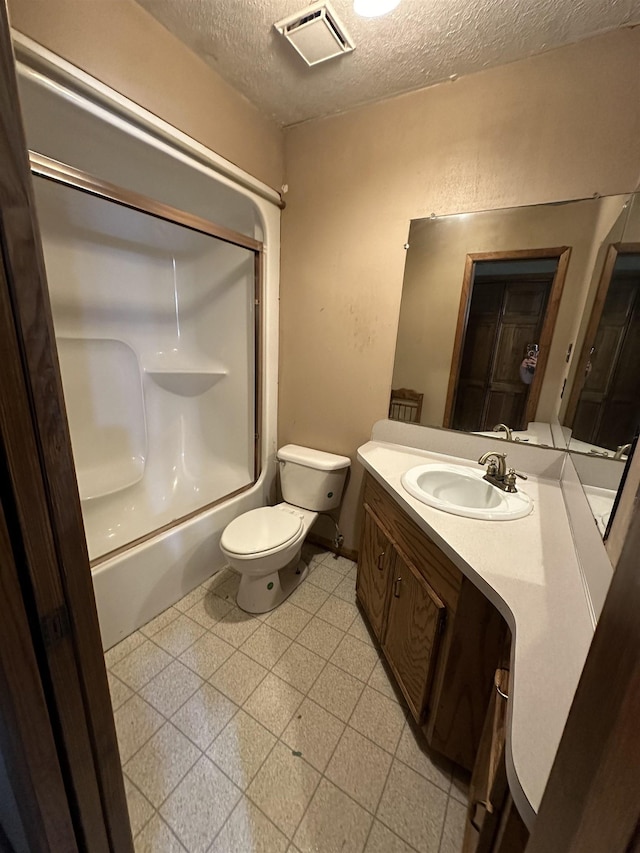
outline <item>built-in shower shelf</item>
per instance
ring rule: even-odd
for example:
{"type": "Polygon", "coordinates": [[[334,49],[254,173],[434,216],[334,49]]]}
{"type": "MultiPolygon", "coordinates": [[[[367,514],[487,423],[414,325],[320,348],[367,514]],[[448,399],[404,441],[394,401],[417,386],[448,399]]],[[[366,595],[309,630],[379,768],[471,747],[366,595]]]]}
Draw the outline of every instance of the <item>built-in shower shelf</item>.
{"type": "Polygon", "coordinates": [[[227,371],[223,369],[205,370],[174,368],[150,369],[146,368],[145,373],[152,378],[155,383],[166,391],[183,396],[196,396],[204,393],[223,377],[227,375],[227,371]]]}
{"type": "Polygon", "coordinates": [[[98,465],[88,469],[82,468],[76,468],[77,479],[80,497],[82,501],[87,501],[113,494],[129,488],[142,480],[145,469],[145,461],[143,457],[138,456],[127,459],[116,459],[110,466],[98,465]]]}

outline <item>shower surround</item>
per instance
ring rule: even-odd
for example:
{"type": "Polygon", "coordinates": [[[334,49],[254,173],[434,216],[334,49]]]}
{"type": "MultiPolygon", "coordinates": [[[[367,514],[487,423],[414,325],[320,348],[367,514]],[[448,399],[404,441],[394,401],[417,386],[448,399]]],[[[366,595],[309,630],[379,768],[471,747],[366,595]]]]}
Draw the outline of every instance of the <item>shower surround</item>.
{"type": "Polygon", "coordinates": [[[255,194],[216,172],[216,156],[192,142],[195,157],[188,157],[189,140],[113,92],[113,110],[76,91],[78,72],[40,49],[38,73],[27,59],[19,63],[22,102],[60,366],[103,644],[106,649],[169,606],[225,564],[218,544],[224,526],[239,513],[264,504],[273,474],[275,439],[279,217],[276,194],[259,185],[255,194]],[[56,83],[40,72],[43,59],[55,67],[56,83]],[[122,119],[126,109],[135,112],[130,123],[122,119]]]}

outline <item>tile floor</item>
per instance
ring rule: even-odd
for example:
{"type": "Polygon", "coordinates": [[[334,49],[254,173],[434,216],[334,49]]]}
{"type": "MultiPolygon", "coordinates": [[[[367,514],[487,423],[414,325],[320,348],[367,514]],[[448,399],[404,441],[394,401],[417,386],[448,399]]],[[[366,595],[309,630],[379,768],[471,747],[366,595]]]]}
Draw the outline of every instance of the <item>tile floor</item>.
{"type": "Polygon", "coordinates": [[[253,618],[234,606],[239,577],[228,569],[218,574],[108,652],[106,658],[136,853],[410,853],[460,853],[468,782],[444,760],[430,753],[412,726],[407,709],[395,689],[355,602],[355,563],[312,547],[305,553],[311,572],[300,588],[274,612],[253,618]]]}

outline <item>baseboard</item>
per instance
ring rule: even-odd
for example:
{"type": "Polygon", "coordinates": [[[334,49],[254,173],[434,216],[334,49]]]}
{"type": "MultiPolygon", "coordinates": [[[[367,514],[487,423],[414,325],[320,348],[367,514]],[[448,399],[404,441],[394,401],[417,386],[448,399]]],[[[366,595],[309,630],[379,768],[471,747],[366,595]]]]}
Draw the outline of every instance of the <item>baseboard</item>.
{"type": "Polygon", "coordinates": [[[341,547],[337,549],[333,542],[311,532],[307,537],[307,541],[317,545],[355,562],[358,560],[358,551],[354,549],[349,549],[341,547]]]}

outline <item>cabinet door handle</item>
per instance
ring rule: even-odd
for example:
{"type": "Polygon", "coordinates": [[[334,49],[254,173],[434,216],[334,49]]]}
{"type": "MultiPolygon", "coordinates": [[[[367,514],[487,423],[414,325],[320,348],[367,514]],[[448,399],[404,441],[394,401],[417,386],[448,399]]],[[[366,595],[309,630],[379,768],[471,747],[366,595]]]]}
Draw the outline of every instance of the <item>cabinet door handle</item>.
{"type": "Polygon", "coordinates": [[[383,567],[383,563],[385,555],[385,551],[382,551],[379,555],[377,559],[377,567],[379,571],[383,571],[384,565],[383,567]]]}
{"type": "Polygon", "coordinates": [[[399,598],[400,596],[400,586],[402,579],[403,578],[399,577],[395,580],[394,585],[394,597],[399,598]]]}
{"type": "Polygon", "coordinates": [[[471,805],[469,811],[469,820],[473,828],[479,833],[482,831],[485,816],[487,812],[492,812],[492,809],[488,801],[476,800],[471,805]],[[482,822],[478,822],[477,817],[477,811],[479,806],[484,809],[482,822]]]}

